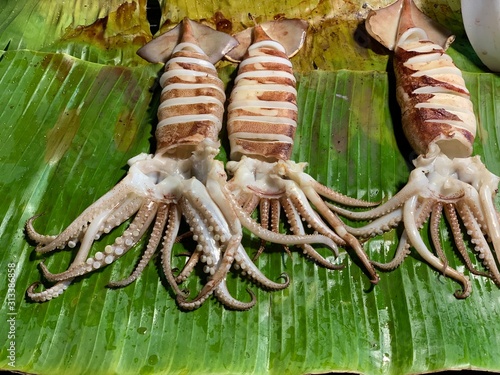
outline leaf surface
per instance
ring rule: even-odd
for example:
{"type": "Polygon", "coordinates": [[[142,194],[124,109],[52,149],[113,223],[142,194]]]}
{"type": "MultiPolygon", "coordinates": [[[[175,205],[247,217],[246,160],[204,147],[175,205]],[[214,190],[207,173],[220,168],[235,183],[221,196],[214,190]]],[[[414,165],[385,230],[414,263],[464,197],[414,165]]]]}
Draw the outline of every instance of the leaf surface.
{"type": "MultiPolygon", "coordinates": [[[[234,295],[247,301],[247,286],[257,294],[258,304],[248,312],[230,312],[211,299],[198,310],[187,313],[179,310],[163,277],[157,256],[138,280],[124,289],[106,289],[107,282],[128,276],[144,247],[143,242],[112,266],[76,280],[62,296],[45,304],[32,303],[25,299],[26,288],[40,277],[38,257],[22,231],[27,218],[44,213],[34,224],[41,233],[57,233],[126,174],[128,159],[142,152],[151,152],[157,102],[155,79],[160,66],[145,64],[135,57],[135,50],[150,38],[144,2],[88,2],[8,1],[0,14],[0,46],[9,46],[0,58],[0,140],[0,189],[4,198],[0,203],[0,262],[4,279],[0,284],[2,326],[0,334],[7,344],[0,349],[0,368],[38,374],[94,373],[99,374],[251,373],[294,374],[340,371],[373,374],[404,374],[463,368],[500,371],[499,327],[500,291],[489,281],[472,275],[473,295],[464,301],[455,300],[452,293],[459,287],[430,268],[413,253],[397,271],[381,274],[380,284],[372,289],[365,274],[347,254],[342,254],[345,270],[331,272],[316,266],[294,249],[292,258],[282,254],[280,247],[273,247],[256,261],[260,269],[273,280],[286,271],[293,282],[287,290],[270,293],[258,290],[233,271],[227,280],[234,295]],[[93,31],[104,38],[91,39],[93,31]],[[10,357],[13,340],[14,362],[10,357]],[[6,324],[13,317],[16,325],[6,324]]],[[[406,183],[414,156],[399,129],[399,115],[390,74],[386,72],[387,54],[360,44],[360,21],[367,10],[357,1],[261,3],[247,9],[240,1],[167,2],[162,3],[164,30],[187,15],[231,32],[253,24],[246,15],[250,12],[258,22],[282,15],[305,18],[313,25],[305,47],[292,61],[297,68],[300,118],[293,159],[310,163],[307,171],[321,182],[347,195],[374,201],[389,199],[406,183]]],[[[484,71],[463,36],[450,52],[464,73],[479,121],[475,150],[493,173],[500,174],[499,135],[495,125],[499,120],[500,77],[484,71]]],[[[397,245],[397,230],[372,239],[365,246],[370,256],[379,261],[391,259],[397,245]]],[[[421,1],[422,7],[445,24],[455,24],[459,1],[421,1]]],[[[65,250],[45,258],[51,271],[66,270],[73,252],[65,250]]],[[[124,230],[119,228],[94,246],[94,252],[102,249],[124,230]]],[[[462,266],[448,241],[444,246],[452,267],[462,266]]],[[[258,247],[258,241],[246,237],[247,250],[252,255],[258,247]]],[[[221,71],[229,78],[235,66],[222,63],[221,71]]],[[[178,244],[175,252],[185,251],[178,244]]]]}

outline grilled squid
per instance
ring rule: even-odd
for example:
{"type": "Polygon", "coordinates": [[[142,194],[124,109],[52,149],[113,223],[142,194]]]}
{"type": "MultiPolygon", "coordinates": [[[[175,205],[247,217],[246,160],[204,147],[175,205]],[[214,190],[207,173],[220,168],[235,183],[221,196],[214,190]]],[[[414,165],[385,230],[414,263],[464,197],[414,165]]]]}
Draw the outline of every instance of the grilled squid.
{"type": "MultiPolygon", "coordinates": [[[[280,225],[280,212],[284,211],[291,232],[297,236],[303,236],[310,230],[329,238],[338,245],[352,247],[363,263],[372,282],[377,283],[378,277],[357,239],[347,232],[342,221],[324,203],[325,198],[344,205],[368,207],[369,203],[342,195],[322,185],[303,171],[307,163],[296,163],[290,159],[297,124],[296,83],[289,57],[299,50],[303,42],[307,23],[301,20],[279,20],[258,25],[235,36],[241,44],[226,56],[233,61],[241,61],[228,104],[227,128],[230,146],[230,160],[225,166],[232,177],[224,189],[226,199],[236,212],[251,213],[259,209],[261,226],[277,233],[280,225]]],[[[298,244],[306,255],[324,267],[335,269],[343,267],[332,263],[317,252],[311,244],[298,244]]],[[[287,245],[298,245],[291,240],[287,245]]],[[[338,255],[338,248],[333,251],[338,255]]]]}
{"type": "Polygon", "coordinates": [[[386,47],[394,51],[394,67],[396,80],[397,100],[401,108],[403,130],[410,144],[419,155],[414,162],[415,168],[411,173],[407,185],[389,201],[372,210],[354,214],[343,212],[353,219],[374,220],[363,228],[349,230],[354,234],[360,236],[377,234],[403,221],[404,228],[395,257],[391,262],[378,266],[388,269],[396,268],[409,253],[409,246],[413,246],[420,256],[438,271],[455,280],[461,285],[461,290],[455,291],[456,298],[465,298],[470,294],[471,286],[469,279],[462,273],[449,266],[440,242],[439,224],[443,215],[449,224],[456,247],[469,270],[476,274],[485,274],[473,267],[461,226],[465,227],[473,248],[484,265],[487,274],[500,286],[500,275],[497,262],[500,258],[500,223],[494,200],[500,178],[488,171],[478,156],[471,156],[476,129],[476,121],[470,96],[461,73],[445,50],[454,38],[419,11],[411,0],[399,0],[388,7],[372,12],[367,19],[366,26],[369,33],[386,47]],[[429,220],[430,237],[434,249],[428,249],[419,230],[429,220]]]}
{"type": "MultiPolygon", "coordinates": [[[[79,247],[75,259],[66,271],[52,274],[42,261],[40,265],[44,278],[53,285],[43,291],[37,291],[38,282],[31,285],[27,292],[29,298],[40,303],[59,296],[75,278],[89,273],[113,263],[128,251],[151,229],[147,246],[136,268],[128,278],[109,283],[115,287],[128,285],[139,276],[160,245],[163,269],[167,280],[176,294],[179,305],[185,309],[196,309],[213,293],[221,303],[231,308],[242,310],[252,307],[255,302],[253,295],[251,302],[241,302],[232,297],[228,291],[225,278],[233,264],[244,270],[253,282],[270,290],[284,289],[288,284],[288,277],[283,283],[273,282],[263,275],[250,259],[241,245],[242,231],[241,222],[246,220],[248,228],[263,238],[275,242],[289,241],[285,236],[265,230],[251,221],[250,217],[238,218],[226,205],[214,203],[222,196],[221,187],[227,178],[222,163],[213,159],[219,151],[218,134],[221,128],[225,99],[224,87],[213,64],[238,43],[233,37],[186,19],[180,25],[146,45],[137,53],[148,61],[166,63],[160,79],[162,90],[155,135],[157,146],[155,154],[141,154],[129,160],[130,168],[126,177],[111,190],[89,207],[57,236],[40,235],[33,227],[34,217],[27,222],[26,231],[29,238],[37,243],[37,252],[43,254],[59,249],[79,247]],[[178,277],[173,274],[171,262],[172,247],[178,235],[182,216],[189,226],[192,238],[197,244],[192,256],[178,277]],[[191,299],[177,285],[186,279],[198,262],[202,263],[207,280],[198,295],[191,299]],[[103,250],[90,255],[90,251],[95,241],[129,219],[130,223],[125,231],[103,250]]],[[[319,235],[296,237],[297,242],[319,241],[328,246],[335,246],[329,238],[319,235]]]]}

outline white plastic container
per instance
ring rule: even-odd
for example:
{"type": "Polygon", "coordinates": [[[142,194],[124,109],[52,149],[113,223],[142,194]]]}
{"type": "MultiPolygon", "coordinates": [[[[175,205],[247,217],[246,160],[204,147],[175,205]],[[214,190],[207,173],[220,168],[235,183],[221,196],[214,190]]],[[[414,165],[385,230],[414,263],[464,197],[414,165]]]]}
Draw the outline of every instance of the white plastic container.
{"type": "Polygon", "coordinates": [[[461,0],[462,14],[465,30],[471,44],[481,61],[491,70],[495,72],[500,72],[500,0],[461,0]]]}

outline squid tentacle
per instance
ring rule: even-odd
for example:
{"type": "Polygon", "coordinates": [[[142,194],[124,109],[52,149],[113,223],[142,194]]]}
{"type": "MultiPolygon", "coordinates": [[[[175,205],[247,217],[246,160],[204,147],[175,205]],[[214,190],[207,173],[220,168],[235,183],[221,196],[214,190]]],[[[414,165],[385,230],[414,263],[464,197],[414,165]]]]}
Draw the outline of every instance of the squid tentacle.
{"type": "MultiPolygon", "coordinates": [[[[307,224],[307,226],[319,234],[332,239],[335,244],[344,245],[346,244],[345,240],[336,233],[332,231],[328,225],[321,219],[318,213],[311,205],[308,200],[306,195],[303,190],[299,189],[294,185],[290,185],[287,189],[287,197],[289,201],[296,210],[300,216],[307,224]]],[[[339,253],[337,245],[331,249],[337,257],[339,253]]]]}
{"type": "Polygon", "coordinates": [[[474,246],[474,250],[478,253],[478,256],[489,273],[489,275],[496,284],[500,286],[500,274],[495,260],[492,253],[490,252],[488,244],[483,234],[479,225],[473,216],[472,211],[467,204],[460,204],[458,207],[458,211],[468,232],[472,239],[471,241],[474,246]]]}
{"type": "MultiPolygon", "coordinates": [[[[271,206],[270,199],[266,198],[263,198],[258,202],[260,214],[260,223],[263,228],[268,228],[270,221],[269,219],[270,215],[269,211],[271,206]]],[[[259,248],[252,260],[255,261],[258,259],[265,249],[266,241],[261,238],[261,243],[259,248]]],[[[247,206],[243,206],[243,210],[248,213],[254,212],[255,207],[247,206]]],[[[257,196],[253,196],[255,200],[259,201],[257,196]]],[[[272,230],[276,233],[279,232],[276,230],[272,230]]],[[[270,223],[274,223],[272,219],[270,223]]]]}
{"type": "Polygon", "coordinates": [[[462,290],[454,292],[457,298],[464,298],[468,297],[471,291],[471,285],[469,279],[464,276],[464,275],[442,263],[442,261],[431,253],[427,248],[420,235],[418,232],[418,228],[415,222],[414,218],[416,214],[416,209],[417,197],[412,197],[404,206],[403,213],[405,226],[409,241],[417,250],[420,256],[428,263],[435,268],[442,271],[444,275],[453,279],[462,286],[462,290]]]}
{"type": "MultiPolygon", "coordinates": [[[[295,206],[291,203],[290,198],[281,198],[281,204],[285,211],[291,229],[294,234],[302,235],[305,234],[305,231],[301,221],[301,217],[295,206]]],[[[344,265],[339,265],[331,263],[318,253],[311,245],[307,244],[300,245],[304,254],[312,259],[321,266],[330,269],[334,270],[338,270],[344,268],[344,265]]],[[[333,251],[334,256],[338,256],[337,252],[333,251]]]]}
{"type": "MultiPolygon", "coordinates": [[[[67,244],[69,248],[76,247],[76,243],[80,241],[80,236],[84,236],[88,229],[89,223],[93,223],[96,220],[101,220],[101,226],[94,231],[94,239],[99,238],[103,231],[106,225],[114,227],[118,225],[106,222],[107,217],[103,218],[101,213],[107,212],[108,216],[119,210],[120,206],[125,205],[130,208],[131,215],[135,213],[139,208],[142,202],[141,198],[135,197],[135,199],[128,199],[129,184],[126,180],[116,186],[109,192],[102,197],[88,208],[51,242],[41,246],[37,246],[36,251],[41,254],[47,253],[59,248],[64,248],[67,244]]],[[[119,225],[127,219],[117,215],[120,220],[119,225]]]]}
{"type": "Polygon", "coordinates": [[[337,248],[335,244],[330,238],[323,235],[284,235],[266,230],[256,223],[243,209],[239,208],[235,199],[232,194],[225,189],[223,189],[225,196],[229,202],[235,209],[236,216],[237,216],[243,226],[257,236],[267,241],[280,244],[305,244],[314,243],[323,244],[333,249],[337,248]]]}
{"type": "Polygon", "coordinates": [[[363,200],[350,197],[340,193],[322,184],[315,180],[310,176],[304,173],[302,173],[301,179],[308,179],[308,182],[315,191],[315,192],[324,197],[336,203],[348,206],[357,207],[367,207],[379,205],[379,202],[371,202],[363,200]]]}
{"type": "Polygon", "coordinates": [[[500,221],[498,220],[496,208],[492,198],[494,193],[498,188],[498,178],[492,178],[492,182],[483,183],[479,190],[479,194],[480,198],[481,208],[484,213],[485,220],[487,224],[487,230],[489,238],[492,242],[494,251],[495,251],[497,259],[500,260],[500,221]]]}
{"type": "Polygon", "coordinates": [[[70,279],[58,282],[54,285],[40,292],[35,292],[35,289],[42,283],[38,282],[35,282],[30,285],[27,290],[27,296],[32,300],[36,302],[45,302],[57,297],[63,293],[69,286],[72,283],[73,279],[70,279]]]}
{"type": "Polygon", "coordinates": [[[224,279],[230,268],[234,260],[234,257],[241,241],[241,237],[235,236],[227,240],[226,248],[214,273],[209,278],[208,282],[203,287],[195,299],[188,301],[185,295],[179,294],[177,296],[177,301],[180,307],[189,310],[196,309],[211,295],[224,279]]]}
{"type": "Polygon", "coordinates": [[[411,174],[408,182],[399,192],[386,202],[368,211],[350,211],[340,207],[338,207],[327,202],[324,203],[333,211],[338,213],[342,216],[354,220],[368,220],[386,216],[399,209],[409,199],[417,194],[421,194],[427,192],[428,180],[426,176],[428,172],[426,169],[423,168],[414,170],[411,174]]]}
{"type": "MultiPolygon", "coordinates": [[[[68,277],[58,281],[56,284],[40,292],[35,292],[35,289],[42,283],[38,282],[31,284],[27,291],[28,297],[37,302],[45,302],[57,297],[65,291],[73,281],[73,277],[68,277]]],[[[68,269],[68,272],[73,270],[83,263],[87,257],[90,250],[90,246],[101,222],[107,215],[110,211],[103,211],[96,221],[92,222],[87,231],[81,246],[74,260],[68,269]],[[88,236],[89,240],[84,239],[88,236]]],[[[45,266],[41,262],[42,271],[44,266],[46,271],[48,272],[45,266]]]]}
{"type": "Polygon", "coordinates": [[[431,240],[436,251],[436,253],[443,264],[444,268],[448,267],[448,261],[445,256],[444,251],[439,240],[440,236],[439,235],[439,224],[442,216],[443,204],[442,202],[436,202],[434,206],[432,207],[430,215],[430,220],[429,224],[431,240]]]}
{"type": "Polygon", "coordinates": [[[285,273],[283,273],[279,276],[286,280],[282,283],[278,283],[271,280],[261,272],[257,266],[252,262],[245,251],[241,245],[237,250],[235,257],[235,268],[240,270],[254,282],[260,285],[268,290],[273,290],[273,291],[285,289],[289,284],[290,281],[288,275],[285,273]]]}
{"type": "Polygon", "coordinates": [[[316,192],[309,186],[307,186],[302,188],[308,199],[314,204],[316,208],[327,221],[334,229],[336,233],[340,236],[345,243],[349,244],[356,254],[358,258],[362,263],[370,278],[370,282],[373,284],[378,284],[379,278],[376,272],[372,266],[363,248],[357,239],[351,234],[347,232],[347,229],[342,221],[331,211],[328,208],[324,202],[316,192]]]}
{"type": "MultiPolygon", "coordinates": [[[[488,273],[479,271],[473,267],[471,259],[468,254],[461,230],[456,211],[456,207],[451,204],[445,204],[444,209],[447,220],[451,227],[451,231],[458,251],[460,255],[465,263],[465,265],[470,272],[478,276],[491,277],[488,273]]],[[[467,222],[465,211],[460,215],[467,222]]]]}
{"type": "Polygon", "coordinates": [[[159,244],[167,221],[169,209],[169,205],[162,204],[158,209],[155,222],[153,226],[153,229],[148,242],[147,247],[138,264],[130,276],[122,280],[109,282],[107,287],[123,287],[129,285],[138,278],[156,251],[159,244]]]}
{"type": "MultiPolygon", "coordinates": [[[[125,232],[115,240],[114,245],[107,245],[104,252],[97,252],[94,256],[82,261],[75,260],[73,263],[75,266],[62,273],[54,274],[49,271],[43,262],[40,265],[43,275],[50,282],[59,281],[84,275],[104,266],[112,263],[121,257],[136,244],[140,240],[151,223],[154,219],[156,213],[157,205],[153,202],[148,202],[142,206],[134,219],[125,232]]],[[[94,221],[89,228],[85,236],[93,237],[94,227],[100,225],[99,221],[94,221]]],[[[90,244],[87,248],[83,239],[81,249],[87,249],[86,254],[90,249],[90,244]]]]}
{"type": "MultiPolygon", "coordinates": [[[[409,249],[410,245],[408,241],[408,236],[405,229],[400,239],[400,242],[397,249],[395,254],[393,260],[387,263],[372,262],[376,267],[386,271],[388,270],[392,270],[398,267],[411,252],[409,249]]],[[[416,211],[414,221],[415,225],[418,230],[422,229],[424,223],[429,216],[432,210],[432,203],[430,200],[426,200],[420,204],[417,203],[415,210],[416,211]]],[[[416,198],[418,203],[418,194],[411,198],[416,198]]]]}
{"type": "Polygon", "coordinates": [[[377,218],[370,221],[366,224],[360,227],[354,227],[347,225],[346,226],[347,231],[358,238],[362,239],[366,239],[370,237],[383,234],[398,226],[398,225],[402,220],[403,216],[401,206],[399,208],[382,216],[377,218]]]}
{"type": "Polygon", "coordinates": [[[176,233],[178,233],[181,221],[181,209],[179,205],[176,205],[170,208],[167,228],[164,235],[161,253],[161,260],[163,272],[169,284],[174,291],[175,295],[184,294],[177,285],[178,281],[176,277],[172,273],[171,259],[173,246],[176,240],[176,233]]]}
{"type": "Polygon", "coordinates": [[[195,266],[197,265],[200,260],[202,252],[200,251],[195,250],[190,255],[187,261],[180,272],[172,279],[175,283],[179,284],[187,280],[187,279],[194,270],[195,266]]]}
{"type": "Polygon", "coordinates": [[[27,236],[39,246],[43,246],[48,244],[55,240],[58,237],[54,235],[43,235],[39,233],[34,229],[33,222],[43,214],[38,214],[28,219],[26,223],[25,228],[27,236]]]}
{"type": "Polygon", "coordinates": [[[214,294],[217,299],[225,306],[227,306],[233,310],[244,311],[251,309],[256,303],[256,297],[254,293],[248,288],[247,291],[251,298],[251,302],[243,302],[238,300],[231,295],[227,287],[226,281],[222,280],[218,287],[215,289],[214,294]]]}
{"type": "Polygon", "coordinates": [[[407,256],[411,254],[410,248],[410,244],[408,241],[406,230],[405,232],[404,230],[399,240],[399,243],[393,258],[391,261],[385,263],[377,262],[372,260],[371,263],[378,269],[385,271],[391,271],[395,269],[401,265],[407,256]]]}

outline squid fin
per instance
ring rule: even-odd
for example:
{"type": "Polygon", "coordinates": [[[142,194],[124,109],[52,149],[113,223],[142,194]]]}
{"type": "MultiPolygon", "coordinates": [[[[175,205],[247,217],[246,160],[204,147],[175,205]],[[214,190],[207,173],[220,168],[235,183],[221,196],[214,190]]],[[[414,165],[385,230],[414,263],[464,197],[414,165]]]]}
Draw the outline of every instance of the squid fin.
{"type": "Polygon", "coordinates": [[[248,48],[253,42],[257,34],[263,32],[267,37],[280,43],[284,48],[289,58],[295,55],[300,49],[305,41],[306,31],[308,27],[307,21],[299,19],[280,19],[273,21],[266,22],[254,27],[248,28],[237,34],[235,36],[239,43],[237,47],[231,50],[225,57],[229,60],[235,62],[240,62],[243,58],[248,48]]]}
{"type": "Polygon", "coordinates": [[[400,36],[406,31],[411,28],[418,28],[423,30],[426,34],[428,39],[441,46],[446,50],[455,38],[448,30],[427,16],[418,9],[412,0],[399,0],[386,7],[376,10],[372,10],[367,17],[365,25],[368,32],[373,38],[390,50],[394,50],[400,36]]]}
{"type": "Polygon", "coordinates": [[[165,63],[170,57],[175,47],[183,41],[194,41],[205,53],[209,58],[210,61],[213,65],[238,44],[235,38],[225,33],[218,31],[189,19],[185,18],[182,22],[172,29],[149,42],[137,51],[138,55],[148,61],[154,63],[165,63]]]}

